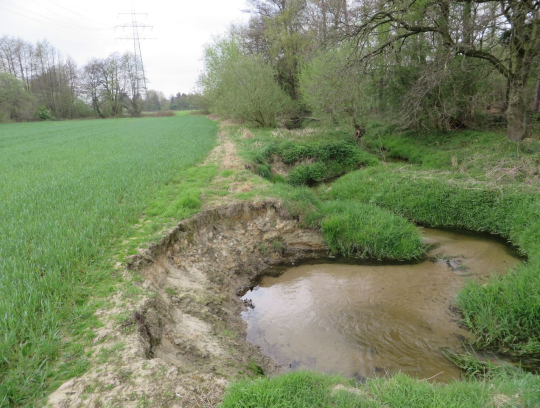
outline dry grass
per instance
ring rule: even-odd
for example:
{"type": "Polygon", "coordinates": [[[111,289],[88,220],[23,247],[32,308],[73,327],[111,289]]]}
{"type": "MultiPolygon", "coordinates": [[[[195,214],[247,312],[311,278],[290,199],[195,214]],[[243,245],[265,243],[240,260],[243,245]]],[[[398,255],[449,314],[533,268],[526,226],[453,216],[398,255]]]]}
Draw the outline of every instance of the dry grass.
{"type": "Polygon", "coordinates": [[[284,139],[299,139],[307,137],[321,131],[311,128],[295,129],[278,128],[271,132],[271,136],[275,138],[284,139]]]}
{"type": "Polygon", "coordinates": [[[242,138],[247,139],[253,139],[254,137],[253,133],[248,129],[246,128],[241,128],[240,130],[241,136],[242,138]]]}

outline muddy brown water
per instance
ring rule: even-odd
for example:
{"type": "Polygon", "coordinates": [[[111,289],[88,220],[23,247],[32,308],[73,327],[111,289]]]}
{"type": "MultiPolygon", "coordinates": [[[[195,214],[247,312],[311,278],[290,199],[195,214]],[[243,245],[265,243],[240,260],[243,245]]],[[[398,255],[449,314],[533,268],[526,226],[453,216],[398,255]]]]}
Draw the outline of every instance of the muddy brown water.
{"type": "Polygon", "coordinates": [[[260,347],[262,352],[287,369],[294,370],[310,369],[330,373],[338,373],[361,380],[368,377],[404,372],[416,377],[445,382],[460,377],[460,371],[444,357],[442,350],[462,351],[462,339],[470,337],[468,332],[458,326],[458,317],[450,308],[456,293],[468,279],[483,279],[495,273],[503,273],[520,262],[503,243],[493,239],[424,228],[425,239],[433,245],[426,261],[417,264],[397,265],[351,265],[332,263],[305,265],[290,268],[278,277],[263,277],[255,288],[244,295],[243,299],[254,306],[241,315],[248,325],[247,340],[260,347]]]}

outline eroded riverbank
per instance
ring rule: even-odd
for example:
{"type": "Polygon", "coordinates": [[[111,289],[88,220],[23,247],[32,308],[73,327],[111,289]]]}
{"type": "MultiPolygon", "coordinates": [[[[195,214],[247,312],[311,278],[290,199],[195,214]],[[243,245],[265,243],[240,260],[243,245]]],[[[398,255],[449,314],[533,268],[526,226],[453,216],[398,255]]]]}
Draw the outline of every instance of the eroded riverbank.
{"type": "Polygon", "coordinates": [[[218,406],[227,382],[236,377],[249,375],[249,365],[261,366],[269,373],[279,371],[275,362],[261,354],[259,349],[246,341],[245,325],[240,315],[245,306],[237,295],[248,288],[256,277],[276,265],[327,256],[327,249],[321,236],[314,231],[301,228],[297,219],[288,215],[277,200],[268,200],[261,202],[238,202],[206,210],[187,220],[182,221],[158,242],[131,259],[128,265],[140,278],[140,294],[138,300],[126,307],[122,294],[115,296],[107,310],[107,324],[97,333],[92,350],[93,358],[100,362],[99,367],[67,382],[49,397],[49,406],[106,406],[139,407],[142,401],[152,402],[153,406],[183,407],[202,406],[218,406]],[[128,316],[119,322],[118,315],[128,316]]]}

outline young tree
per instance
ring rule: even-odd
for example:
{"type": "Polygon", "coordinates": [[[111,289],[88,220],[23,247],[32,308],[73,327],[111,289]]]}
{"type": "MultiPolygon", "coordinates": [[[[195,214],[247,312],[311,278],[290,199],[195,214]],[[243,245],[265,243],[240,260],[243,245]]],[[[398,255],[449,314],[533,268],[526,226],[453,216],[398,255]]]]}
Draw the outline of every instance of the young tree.
{"type": "Polygon", "coordinates": [[[242,54],[237,39],[234,37],[218,39],[213,45],[206,48],[205,53],[205,70],[199,81],[200,86],[209,102],[212,111],[246,122],[265,127],[276,125],[280,117],[286,114],[291,105],[290,99],[275,81],[275,71],[258,56],[246,56],[242,54]]]}
{"type": "Polygon", "coordinates": [[[368,81],[364,79],[360,67],[349,64],[349,58],[353,49],[350,44],[345,43],[340,46],[322,51],[300,72],[300,87],[304,101],[313,111],[315,115],[330,119],[334,124],[344,120],[351,125],[364,127],[368,116],[372,99],[366,91],[368,81]]]}
{"type": "Polygon", "coordinates": [[[101,96],[101,90],[102,78],[101,74],[103,70],[102,66],[103,62],[94,58],[82,68],[80,77],[81,81],[80,83],[82,95],[85,96],[87,101],[100,118],[106,117],[101,108],[103,102],[101,96]]]}
{"type": "Polygon", "coordinates": [[[32,115],[33,97],[24,87],[24,83],[13,75],[6,73],[0,71],[0,122],[7,121],[19,121],[31,119],[32,115]]]}
{"type": "Polygon", "coordinates": [[[249,11],[253,16],[252,29],[246,32],[258,36],[262,33],[262,37],[256,43],[265,52],[264,59],[276,70],[278,82],[284,91],[294,100],[299,99],[298,84],[298,76],[301,59],[310,42],[309,36],[304,29],[305,23],[306,0],[247,0],[251,7],[249,11]],[[262,48],[260,42],[262,38],[262,48]]]}

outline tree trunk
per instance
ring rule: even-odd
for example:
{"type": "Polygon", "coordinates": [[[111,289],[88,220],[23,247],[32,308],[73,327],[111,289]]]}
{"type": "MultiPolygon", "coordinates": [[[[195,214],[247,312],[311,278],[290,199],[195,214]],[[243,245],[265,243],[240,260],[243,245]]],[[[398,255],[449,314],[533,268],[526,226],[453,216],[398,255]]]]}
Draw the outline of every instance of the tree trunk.
{"type": "Polygon", "coordinates": [[[320,3],[320,9],[322,20],[321,27],[321,31],[322,41],[319,42],[325,44],[326,43],[327,37],[327,6],[325,0],[321,0],[320,3]]]}
{"type": "Polygon", "coordinates": [[[536,89],[534,103],[533,107],[533,111],[538,112],[540,111],[540,64],[539,62],[538,75],[536,89]]]}
{"type": "Polygon", "coordinates": [[[514,141],[520,141],[524,139],[526,135],[526,109],[524,95],[524,85],[521,81],[515,80],[510,84],[508,107],[507,112],[508,128],[507,139],[514,141]]]}

